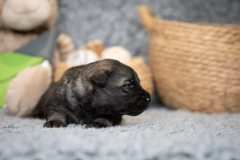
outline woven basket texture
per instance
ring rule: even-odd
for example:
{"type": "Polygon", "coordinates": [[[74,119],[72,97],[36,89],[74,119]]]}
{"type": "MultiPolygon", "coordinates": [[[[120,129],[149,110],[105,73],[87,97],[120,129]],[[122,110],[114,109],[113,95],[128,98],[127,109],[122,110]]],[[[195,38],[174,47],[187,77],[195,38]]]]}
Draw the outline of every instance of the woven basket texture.
{"type": "MultiPolygon", "coordinates": [[[[135,57],[131,59],[131,61],[124,63],[127,65],[133,68],[136,72],[137,73],[140,80],[140,82],[143,88],[151,94],[152,97],[154,87],[152,78],[152,74],[150,69],[151,68],[147,66],[144,61],[143,58],[139,57],[135,57]]],[[[56,82],[60,80],[65,71],[74,66],[69,66],[65,63],[61,63],[63,62],[59,63],[58,62],[54,76],[54,82],[56,82]]]]}
{"type": "Polygon", "coordinates": [[[196,111],[211,113],[220,112],[235,112],[240,111],[240,27],[235,25],[195,24],[162,20],[154,14],[143,4],[139,9],[139,13],[141,20],[147,31],[150,37],[149,51],[150,63],[156,85],[157,91],[161,98],[164,104],[170,107],[188,109],[196,111]]]}

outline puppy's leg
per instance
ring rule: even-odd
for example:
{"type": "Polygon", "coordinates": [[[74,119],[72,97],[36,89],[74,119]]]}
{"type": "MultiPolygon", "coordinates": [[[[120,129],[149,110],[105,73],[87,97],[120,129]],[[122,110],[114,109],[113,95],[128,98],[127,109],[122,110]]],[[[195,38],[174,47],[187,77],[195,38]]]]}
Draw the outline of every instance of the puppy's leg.
{"type": "Polygon", "coordinates": [[[46,122],[45,122],[43,127],[51,128],[54,127],[58,128],[59,127],[65,127],[67,126],[67,122],[66,115],[62,113],[60,113],[56,111],[50,110],[48,114],[48,117],[46,122]]]}
{"type": "Polygon", "coordinates": [[[122,116],[118,116],[106,115],[102,115],[98,117],[91,122],[87,124],[86,123],[86,128],[92,128],[90,127],[99,128],[110,127],[120,124],[122,120],[122,116]]]}

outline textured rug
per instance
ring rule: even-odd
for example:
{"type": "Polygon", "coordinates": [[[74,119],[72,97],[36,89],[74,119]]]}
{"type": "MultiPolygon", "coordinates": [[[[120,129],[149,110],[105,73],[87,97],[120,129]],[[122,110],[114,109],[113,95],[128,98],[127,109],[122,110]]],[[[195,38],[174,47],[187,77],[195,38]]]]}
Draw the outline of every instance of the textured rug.
{"type": "Polygon", "coordinates": [[[51,129],[42,127],[45,120],[26,118],[19,118],[6,115],[4,108],[0,110],[0,159],[57,159],[102,159],[106,160],[119,159],[139,160],[144,159],[197,159],[236,160],[240,158],[240,113],[208,114],[204,114],[181,110],[171,110],[163,108],[152,107],[139,116],[135,117],[125,116],[122,125],[114,127],[101,129],[85,129],[86,126],[70,124],[65,128],[51,129]]]}

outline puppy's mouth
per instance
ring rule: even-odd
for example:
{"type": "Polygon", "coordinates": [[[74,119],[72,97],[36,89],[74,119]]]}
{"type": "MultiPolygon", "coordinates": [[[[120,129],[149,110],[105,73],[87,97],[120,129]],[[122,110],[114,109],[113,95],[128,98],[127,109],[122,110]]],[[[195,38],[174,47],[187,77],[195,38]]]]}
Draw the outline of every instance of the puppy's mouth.
{"type": "Polygon", "coordinates": [[[140,110],[139,107],[133,106],[132,108],[126,109],[127,108],[116,111],[118,112],[113,112],[110,114],[120,115],[118,114],[122,115],[126,115],[135,116],[139,115],[150,107],[149,106],[150,105],[145,106],[143,109],[142,106],[140,110]]]}
{"type": "Polygon", "coordinates": [[[125,115],[135,116],[138,116],[139,115],[144,111],[145,111],[144,109],[143,111],[135,112],[129,112],[125,115]]]}
{"type": "Polygon", "coordinates": [[[148,104],[147,106],[142,109],[139,110],[139,109],[134,110],[136,109],[132,109],[128,112],[127,113],[126,115],[134,116],[138,116],[139,115],[149,108],[150,105],[148,104]]]}

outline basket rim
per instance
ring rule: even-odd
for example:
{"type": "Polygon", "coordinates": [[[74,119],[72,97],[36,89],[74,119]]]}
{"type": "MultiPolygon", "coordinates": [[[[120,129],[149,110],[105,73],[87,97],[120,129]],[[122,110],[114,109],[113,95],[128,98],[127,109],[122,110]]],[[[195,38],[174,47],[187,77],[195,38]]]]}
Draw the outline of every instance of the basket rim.
{"type": "Polygon", "coordinates": [[[139,8],[139,15],[142,22],[149,32],[155,25],[153,24],[158,23],[163,23],[173,25],[177,25],[193,27],[195,26],[199,28],[200,27],[204,28],[205,27],[213,27],[221,29],[223,28],[226,29],[226,28],[240,30],[240,24],[221,23],[217,23],[193,22],[188,22],[172,20],[168,20],[162,19],[162,18],[158,16],[154,13],[144,4],[142,4],[139,8]]]}

